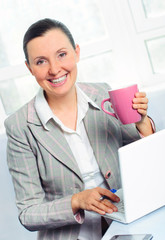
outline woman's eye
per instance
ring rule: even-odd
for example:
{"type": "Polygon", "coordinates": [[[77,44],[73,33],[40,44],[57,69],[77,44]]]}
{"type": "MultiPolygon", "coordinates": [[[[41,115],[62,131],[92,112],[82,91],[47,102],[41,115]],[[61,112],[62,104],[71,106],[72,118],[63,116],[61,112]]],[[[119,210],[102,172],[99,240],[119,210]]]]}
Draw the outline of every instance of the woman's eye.
{"type": "Polygon", "coordinates": [[[60,52],[59,57],[62,58],[66,56],[66,53],[64,52],[62,53],[61,54],[60,52]]]}
{"type": "Polygon", "coordinates": [[[37,65],[40,65],[44,63],[46,61],[44,60],[38,60],[37,63],[37,65]]]}

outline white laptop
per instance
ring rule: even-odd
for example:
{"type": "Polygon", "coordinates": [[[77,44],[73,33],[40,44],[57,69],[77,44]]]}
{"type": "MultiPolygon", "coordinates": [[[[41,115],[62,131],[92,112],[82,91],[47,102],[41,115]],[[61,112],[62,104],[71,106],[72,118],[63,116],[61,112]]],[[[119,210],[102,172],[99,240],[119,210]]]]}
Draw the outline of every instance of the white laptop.
{"type": "Polygon", "coordinates": [[[118,212],[111,213],[103,216],[125,223],[129,223],[159,208],[165,205],[165,129],[154,134],[122,147],[118,150],[119,158],[120,170],[122,186],[122,189],[117,190],[116,194],[120,197],[121,201],[120,203],[115,204],[118,208],[118,212]]]}

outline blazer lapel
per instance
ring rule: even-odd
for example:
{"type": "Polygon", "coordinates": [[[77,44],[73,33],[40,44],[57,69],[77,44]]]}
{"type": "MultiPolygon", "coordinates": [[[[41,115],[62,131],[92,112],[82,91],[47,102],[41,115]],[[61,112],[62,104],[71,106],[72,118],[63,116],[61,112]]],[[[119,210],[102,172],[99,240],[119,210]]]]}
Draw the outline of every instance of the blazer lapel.
{"type": "Polygon", "coordinates": [[[84,122],[87,133],[92,147],[97,161],[100,167],[101,167],[104,162],[104,158],[105,154],[107,139],[107,130],[106,132],[107,124],[107,119],[105,115],[99,109],[95,109],[90,105],[89,104],[89,109],[87,114],[85,118],[84,117],[84,122]]]}
{"type": "Polygon", "coordinates": [[[75,172],[82,180],[82,177],[76,161],[65,138],[62,133],[61,129],[57,127],[54,127],[54,123],[50,121],[48,124],[49,131],[45,130],[38,117],[34,107],[34,101],[29,103],[28,108],[28,123],[29,127],[33,133],[33,134],[39,143],[48,151],[59,161],[66,166],[72,171],[75,172]]]}

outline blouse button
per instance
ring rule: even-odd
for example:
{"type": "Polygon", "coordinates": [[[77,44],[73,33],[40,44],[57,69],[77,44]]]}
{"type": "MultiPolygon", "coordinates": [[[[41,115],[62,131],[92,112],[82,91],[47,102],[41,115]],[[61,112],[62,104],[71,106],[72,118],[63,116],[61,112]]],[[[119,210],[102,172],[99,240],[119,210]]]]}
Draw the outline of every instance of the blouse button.
{"type": "Polygon", "coordinates": [[[108,179],[111,175],[111,171],[107,171],[106,175],[105,173],[105,178],[108,179]]]}

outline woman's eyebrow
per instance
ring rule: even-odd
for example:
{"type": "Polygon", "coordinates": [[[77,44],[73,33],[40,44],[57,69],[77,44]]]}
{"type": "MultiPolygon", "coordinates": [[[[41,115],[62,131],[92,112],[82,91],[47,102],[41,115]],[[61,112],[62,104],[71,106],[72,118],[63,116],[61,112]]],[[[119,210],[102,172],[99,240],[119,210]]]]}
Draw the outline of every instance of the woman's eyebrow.
{"type": "Polygon", "coordinates": [[[33,59],[36,60],[42,58],[48,59],[44,56],[38,56],[33,59]]]}
{"type": "Polygon", "coordinates": [[[67,48],[63,48],[65,47],[58,49],[57,52],[60,52],[64,50],[67,50],[67,48]]]}
{"type": "MultiPolygon", "coordinates": [[[[43,58],[48,59],[46,58],[48,57],[44,56],[40,55],[42,56],[38,56],[33,59],[35,60],[41,58],[43,58]]],[[[57,52],[58,53],[64,50],[67,50],[67,48],[63,48],[65,47],[58,49],[57,52]]]]}

